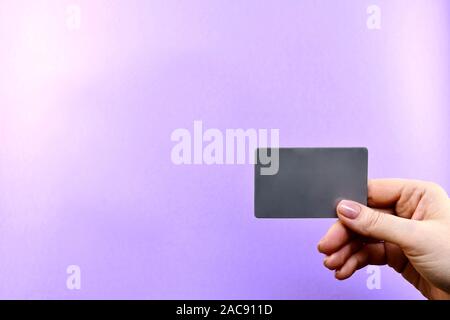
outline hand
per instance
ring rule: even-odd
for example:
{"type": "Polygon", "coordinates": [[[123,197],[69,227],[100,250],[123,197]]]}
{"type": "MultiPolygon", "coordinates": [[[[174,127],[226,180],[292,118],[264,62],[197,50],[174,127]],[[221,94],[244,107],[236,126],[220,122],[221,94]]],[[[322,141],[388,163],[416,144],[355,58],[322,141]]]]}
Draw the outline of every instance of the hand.
{"type": "Polygon", "coordinates": [[[355,202],[345,200],[340,202],[337,208],[338,220],[329,230],[319,243],[318,250],[326,255],[324,265],[331,270],[335,270],[335,277],[340,280],[347,279],[357,270],[369,264],[378,265],[387,264],[398,272],[413,285],[426,297],[430,299],[450,299],[450,201],[446,192],[439,186],[432,183],[420,181],[393,179],[370,180],[368,187],[368,204],[370,208],[355,202]]]}

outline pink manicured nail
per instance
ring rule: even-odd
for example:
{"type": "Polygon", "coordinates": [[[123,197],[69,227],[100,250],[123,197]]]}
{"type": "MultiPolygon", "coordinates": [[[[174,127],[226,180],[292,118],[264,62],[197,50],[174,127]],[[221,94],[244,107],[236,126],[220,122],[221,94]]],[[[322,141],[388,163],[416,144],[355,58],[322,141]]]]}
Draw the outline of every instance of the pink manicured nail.
{"type": "Polygon", "coordinates": [[[361,210],[361,209],[360,205],[356,203],[351,201],[344,200],[339,203],[338,208],[338,212],[344,216],[350,219],[355,219],[359,214],[361,210]]]}

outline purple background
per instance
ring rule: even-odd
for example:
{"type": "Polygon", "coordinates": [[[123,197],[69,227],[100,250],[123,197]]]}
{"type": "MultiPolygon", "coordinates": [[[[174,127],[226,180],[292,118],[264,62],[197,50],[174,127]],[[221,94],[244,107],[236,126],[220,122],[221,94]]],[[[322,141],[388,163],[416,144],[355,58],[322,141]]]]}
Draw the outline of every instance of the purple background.
{"type": "Polygon", "coordinates": [[[383,267],[380,290],[367,290],[364,269],[345,282],[338,282],[322,265],[322,258],[315,246],[333,220],[256,220],[253,215],[253,166],[174,166],[170,159],[170,133],[178,127],[192,130],[193,120],[202,120],[206,128],[279,128],[281,146],[367,146],[369,150],[369,177],[400,177],[433,180],[450,190],[449,161],[450,2],[444,0],[350,1],[58,1],[0,1],[0,298],[253,298],[257,299],[300,298],[407,298],[422,298],[402,277],[383,267]],[[71,291],[66,288],[66,266],[78,264],[82,271],[82,289],[71,291]],[[382,30],[368,30],[366,9],[372,3],[382,7],[382,30]],[[66,28],[66,5],[77,3],[82,10],[80,30],[66,28]]]}

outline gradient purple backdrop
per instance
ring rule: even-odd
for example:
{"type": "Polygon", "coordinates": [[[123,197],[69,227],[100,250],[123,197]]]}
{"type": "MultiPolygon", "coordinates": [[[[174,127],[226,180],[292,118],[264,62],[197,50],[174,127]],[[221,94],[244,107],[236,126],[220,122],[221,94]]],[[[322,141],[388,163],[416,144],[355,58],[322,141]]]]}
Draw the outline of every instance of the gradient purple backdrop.
{"type": "Polygon", "coordinates": [[[201,120],[208,128],[279,128],[281,146],[367,146],[369,150],[369,177],[400,177],[433,180],[450,190],[449,161],[450,2],[444,0],[302,1],[21,1],[0,0],[0,298],[249,298],[253,299],[340,298],[372,299],[421,298],[420,294],[389,269],[382,268],[381,290],[367,290],[365,269],[346,282],[338,282],[323,266],[315,245],[334,220],[256,220],[253,215],[253,166],[174,166],[170,159],[170,133],[177,128],[192,128],[193,120],[201,120]],[[82,289],[73,291],[66,289],[66,266],[74,264],[82,267],[82,289]],[[66,27],[66,7],[76,3],[81,9],[81,25],[77,31],[66,27]],[[382,30],[368,30],[366,9],[371,4],[380,5],[382,30]]]}

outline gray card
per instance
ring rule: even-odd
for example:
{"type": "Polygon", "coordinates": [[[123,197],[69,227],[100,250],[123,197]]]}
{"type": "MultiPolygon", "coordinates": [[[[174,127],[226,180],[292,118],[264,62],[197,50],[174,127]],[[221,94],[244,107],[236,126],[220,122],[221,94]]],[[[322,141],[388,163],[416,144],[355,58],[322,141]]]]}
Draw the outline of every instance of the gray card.
{"type": "Polygon", "coordinates": [[[367,205],[367,186],[368,152],[366,148],[259,148],[256,153],[254,202],[255,216],[259,218],[336,218],[336,204],[343,199],[353,200],[367,205]],[[274,161],[279,161],[277,165],[278,171],[270,174],[264,173],[269,157],[271,162],[270,166],[274,167],[274,161]]]}

